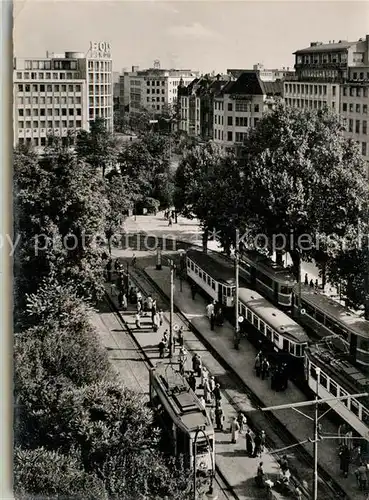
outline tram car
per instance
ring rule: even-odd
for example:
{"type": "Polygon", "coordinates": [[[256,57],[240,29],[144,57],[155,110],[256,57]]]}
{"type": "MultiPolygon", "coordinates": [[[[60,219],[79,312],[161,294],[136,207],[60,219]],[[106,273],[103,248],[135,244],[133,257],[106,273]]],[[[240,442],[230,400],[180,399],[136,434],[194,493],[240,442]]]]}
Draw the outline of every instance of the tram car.
{"type": "Polygon", "coordinates": [[[268,298],[274,303],[284,309],[290,309],[292,305],[292,290],[296,283],[296,280],[292,273],[285,268],[277,264],[265,255],[255,250],[242,250],[240,261],[240,270],[242,270],[248,283],[251,287],[260,292],[268,298]]]}
{"type": "Polygon", "coordinates": [[[228,308],[234,307],[235,295],[235,273],[234,266],[231,262],[227,263],[222,256],[215,253],[206,254],[200,250],[190,248],[186,253],[187,277],[206,293],[212,299],[223,305],[223,307],[228,308]]]}
{"type": "Polygon", "coordinates": [[[210,419],[196,395],[189,386],[186,379],[170,364],[158,363],[155,368],[150,369],[150,404],[154,411],[156,419],[166,433],[165,438],[166,450],[175,457],[183,456],[186,467],[193,469],[196,462],[196,471],[204,475],[215,474],[215,445],[214,430],[210,419]]]}
{"type": "MultiPolygon", "coordinates": [[[[347,356],[337,350],[328,344],[324,345],[321,343],[310,347],[305,350],[305,373],[310,389],[321,398],[332,398],[354,394],[358,395],[367,393],[369,389],[369,381],[367,375],[351,364],[347,356]]],[[[365,396],[357,399],[355,397],[345,400],[337,400],[333,399],[327,403],[354,431],[357,435],[369,441],[369,397],[365,396]]]]}
{"type": "Polygon", "coordinates": [[[303,370],[304,366],[304,352],[309,342],[309,338],[305,330],[290,317],[282,311],[278,309],[257,292],[247,288],[240,288],[239,293],[239,314],[244,320],[241,324],[241,329],[248,332],[247,337],[254,343],[258,343],[262,350],[271,354],[275,353],[276,358],[288,362],[290,371],[294,375],[290,378],[299,379],[303,379],[304,374],[303,370]]]}
{"type": "MultiPolygon", "coordinates": [[[[344,350],[349,352],[352,362],[358,365],[365,371],[369,371],[369,322],[331,298],[323,294],[323,293],[305,285],[301,285],[301,312],[298,321],[312,330],[321,337],[338,335],[343,342],[337,342],[337,346],[342,346],[344,350]]],[[[296,318],[298,314],[298,303],[299,291],[297,286],[293,291],[293,314],[296,318]]]]}

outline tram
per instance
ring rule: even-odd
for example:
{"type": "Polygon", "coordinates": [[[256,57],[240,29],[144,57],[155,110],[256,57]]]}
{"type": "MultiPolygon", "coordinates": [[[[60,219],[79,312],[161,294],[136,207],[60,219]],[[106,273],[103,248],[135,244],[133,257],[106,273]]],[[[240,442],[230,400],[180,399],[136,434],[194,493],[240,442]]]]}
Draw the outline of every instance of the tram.
{"type": "Polygon", "coordinates": [[[245,320],[241,323],[243,330],[247,329],[250,340],[261,342],[261,348],[266,352],[276,352],[288,362],[290,370],[294,372],[294,378],[303,378],[304,356],[304,352],[309,342],[309,338],[304,329],[291,318],[270,303],[256,291],[246,288],[240,288],[239,293],[239,315],[245,320]]]}
{"type": "MultiPolygon", "coordinates": [[[[299,322],[311,329],[321,337],[332,336],[339,336],[343,341],[340,345],[349,352],[352,362],[358,365],[365,370],[369,370],[369,322],[356,314],[321,292],[301,284],[301,307],[303,314],[299,314],[299,322]]],[[[298,286],[293,289],[293,314],[297,316],[298,310],[298,299],[299,295],[298,286]]]]}
{"type": "Polygon", "coordinates": [[[214,430],[210,419],[196,395],[189,386],[186,379],[170,364],[164,363],[158,363],[155,368],[150,369],[150,403],[155,415],[156,419],[166,433],[166,448],[173,455],[177,457],[183,456],[186,467],[193,469],[195,463],[197,472],[206,475],[215,474],[215,445],[214,430]]]}
{"type": "MultiPolygon", "coordinates": [[[[333,347],[326,346],[318,344],[305,349],[305,369],[306,379],[311,390],[321,398],[333,398],[341,396],[346,396],[350,394],[361,394],[369,392],[369,381],[366,375],[350,363],[348,358],[342,353],[335,351],[333,347]],[[317,368],[320,369],[319,374],[317,368]]],[[[359,398],[351,398],[347,400],[337,400],[333,399],[326,402],[359,436],[369,441],[369,396],[359,398]]]]}
{"type": "Polygon", "coordinates": [[[243,250],[241,253],[240,264],[240,268],[243,272],[247,281],[255,290],[259,291],[273,302],[282,308],[287,309],[291,308],[292,302],[292,290],[297,281],[292,273],[285,268],[277,264],[265,255],[255,250],[243,250]]]}
{"type": "Polygon", "coordinates": [[[186,253],[187,277],[206,293],[212,299],[223,305],[226,308],[234,307],[235,291],[235,274],[234,267],[230,262],[229,264],[219,255],[215,253],[210,254],[205,254],[200,250],[190,248],[186,253]]]}

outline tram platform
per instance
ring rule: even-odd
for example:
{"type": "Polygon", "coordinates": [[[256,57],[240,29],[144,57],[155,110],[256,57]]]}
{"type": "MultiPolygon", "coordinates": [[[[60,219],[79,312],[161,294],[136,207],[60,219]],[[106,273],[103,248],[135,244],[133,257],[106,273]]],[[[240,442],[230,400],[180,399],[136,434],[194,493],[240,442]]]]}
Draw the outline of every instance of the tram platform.
{"type": "MultiPolygon", "coordinates": [[[[267,478],[274,483],[279,475],[279,466],[275,458],[267,451],[262,454],[261,458],[251,458],[246,455],[245,436],[245,430],[240,435],[236,444],[231,444],[230,424],[233,418],[237,416],[234,408],[230,402],[236,400],[242,405],[242,409],[246,412],[251,409],[251,405],[246,396],[240,392],[234,391],[227,391],[227,387],[222,385],[222,407],[225,415],[224,432],[216,431],[215,435],[216,449],[216,462],[219,469],[240,500],[266,500],[266,491],[255,486],[255,478],[258,466],[261,460],[267,478]]],[[[119,310],[120,314],[131,330],[137,342],[149,357],[153,364],[162,361],[159,357],[158,345],[166,328],[169,330],[169,312],[164,310],[164,323],[156,333],[151,329],[151,316],[142,317],[140,330],[135,327],[135,307],[129,304],[126,312],[119,309],[116,293],[114,287],[107,283],[106,290],[114,304],[119,310]]],[[[192,355],[196,352],[201,355],[202,361],[212,375],[216,376],[216,380],[226,380],[226,371],[203,346],[191,331],[184,329],[185,347],[188,354],[184,370],[192,371],[192,355]]],[[[128,349],[124,330],[115,323],[112,317],[111,324],[115,333],[113,342],[109,337],[107,332],[101,334],[102,341],[107,348],[112,345],[116,350],[121,343],[123,351],[128,349]]],[[[131,369],[127,365],[127,360],[122,358],[124,352],[116,356],[115,364],[119,370],[123,384],[127,376],[127,386],[131,388],[133,382],[131,369]]],[[[270,498],[274,500],[283,500],[287,497],[273,490],[270,498]]],[[[99,332],[107,327],[99,319],[95,317],[95,325],[99,332]]],[[[175,313],[174,318],[174,324],[182,325],[180,318],[175,313]]],[[[172,362],[178,362],[178,346],[172,362]]],[[[202,396],[202,389],[197,389],[196,393],[202,396]]],[[[139,384],[135,389],[140,390],[143,384],[139,384]]],[[[197,377],[197,388],[201,381],[197,377]]],[[[222,492],[217,499],[222,500],[222,492]]],[[[168,357],[163,361],[169,362],[168,357]]]]}
{"type": "MultiPolygon", "coordinates": [[[[254,369],[254,362],[257,352],[256,348],[245,339],[242,340],[238,351],[233,346],[234,330],[230,323],[226,321],[222,327],[216,326],[214,331],[211,331],[209,321],[205,313],[206,301],[200,294],[196,294],[195,300],[192,299],[190,286],[186,281],[182,281],[182,291],[180,291],[179,280],[175,277],[174,303],[196,328],[219,356],[236,372],[238,376],[263,402],[265,407],[287,404],[306,400],[306,396],[290,381],[286,392],[276,392],[271,390],[270,381],[261,379],[255,376],[254,369]]],[[[318,464],[338,482],[350,500],[363,500],[367,499],[367,493],[359,492],[354,472],[356,465],[351,465],[348,478],[344,478],[340,469],[340,463],[338,453],[338,440],[319,440],[318,451],[318,464]]],[[[313,436],[313,422],[291,409],[272,412],[275,416],[295,438],[297,442],[302,442],[313,436]]],[[[146,272],[169,297],[170,290],[170,268],[162,266],[162,270],[158,271],[153,267],[146,267],[146,272]]],[[[338,430],[331,421],[324,417],[320,421],[322,428],[322,434],[338,434],[338,430]]],[[[312,443],[302,444],[312,457],[313,451],[312,443]]],[[[311,417],[313,416],[313,407],[307,407],[302,410],[311,417]]],[[[312,485],[312,470],[309,477],[301,478],[312,485]]],[[[247,458],[242,457],[243,467],[248,468],[247,458]]],[[[254,471],[256,467],[256,460],[252,459],[250,466],[254,471]]],[[[289,457],[293,456],[293,449],[287,452],[289,457]]],[[[242,410],[247,412],[247,405],[242,410]]],[[[267,436],[269,429],[265,429],[267,436]]]]}

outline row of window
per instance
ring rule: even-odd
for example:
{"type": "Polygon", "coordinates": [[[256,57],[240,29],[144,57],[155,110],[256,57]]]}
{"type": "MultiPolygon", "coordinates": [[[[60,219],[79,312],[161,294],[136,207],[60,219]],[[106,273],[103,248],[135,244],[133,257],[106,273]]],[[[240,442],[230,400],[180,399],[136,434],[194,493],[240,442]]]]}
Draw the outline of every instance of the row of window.
{"type": "MultiPolygon", "coordinates": [[[[161,89],[161,91],[160,93],[160,89],[152,89],[152,93],[155,94],[155,93],[158,94],[165,94],[165,89],[161,89]],[[156,90],[156,92],[154,91],[156,90]]],[[[149,87],[147,90],[147,94],[150,94],[151,90],[149,87]]]]}
{"type": "Polygon", "coordinates": [[[335,63],[339,63],[337,62],[346,63],[347,61],[347,52],[334,52],[330,53],[325,52],[319,53],[299,55],[296,56],[296,64],[314,64],[335,63]]]}
{"type": "Polygon", "coordinates": [[[110,95],[111,93],[111,85],[109,84],[102,84],[98,85],[89,85],[89,95],[96,94],[110,95]]]}
{"type": "Polygon", "coordinates": [[[326,326],[328,328],[333,332],[337,334],[342,336],[346,340],[348,340],[348,331],[339,326],[339,325],[331,320],[325,315],[324,315],[317,309],[313,306],[308,303],[303,299],[301,299],[301,308],[305,310],[305,314],[306,314],[317,321],[319,323],[326,326]]]}
{"type": "Polygon", "coordinates": [[[63,80],[68,79],[66,80],[76,79],[74,80],[82,79],[81,74],[77,72],[74,73],[68,72],[53,73],[49,72],[40,72],[38,73],[34,72],[28,73],[30,72],[17,72],[15,77],[19,80],[23,80],[21,79],[27,80],[31,79],[32,80],[51,80],[49,79],[58,80],[63,80]]]}
{"type": "MultiPolygon", "coordinates": [[[[153,81],[155,80],[151,81],[150,80],[148,81],[147,82],[147,86],[158,86],[162,85],[160,86],[165,86],[165,82],[164,80],[160,81],[153,81]]],[[[131,81],[132,83],[132,80],[131,81]]]]}
{"type": "Polygon", "coordinates": [[[242,143],[243,143],[246,137],[246,133],[242,132],[236,132],[235,135],[235,142],[242,143]]]}
{"type": "Polygon", "coordinates": [[[74,120],[61,120],[63,121],[56,120],[52,121],[51,120],[47,121],[18,121],[18,129],[22,130],[23,129],[32,129],[32,130],[40,128],[42,129],[51,128],[71,128],[75,127],[77,128],[81,128],[82,124],[81,120],[76,120],[74,123],[74,120]]]}
{"type": "Polygon", "coordinates": [[[28,97],[18,97],[18,103],[27,105],[34,104],[55,104],[81,104],[81,97],[77,96],[63,97],[53,97],[33,96],[32,98],[28,97]]]}
{"type": "Polygon", "coordinates": [[[352,113],[354,112],[362,114],[367,114],[368,112],[368,105],[366,104],[360,105],[362,104],[356,103],[357,104],[351,103],[342,103],[342,111],[344,112],[348,112],[352,113]]]}
{"type": "Polygon", "coordinates": [[[369,72],[366,72],[366,77],[364,72],[353,72],[352,74],[352,78],[355,80],[359,79],[362,80],[366,79],[369,80],[369,72]]]}
{"type": "Polygon", "coordinates": [[[193,261],[189,260],[187,260],[187,267],[191,269],[196,274],[206,283],[214,290],[216,290],[216,282],[208,275],[197,266],[193,261]]]}
{"type": "Polygon", "coordinates": [[[163,97],[159,98],[161,97],[158,97],[154,98],[156,97],[149,98],[151,97],[147,97],[147,102],[160,102],[160,98],[162,102],[165,102],[165,98],[163,97]]]}
{"type": "Polygon", "coordinates": [[[349,87],[343,87],[342,90],[342,94],[343,96],[360,97],[368,97],[368,87],[355,87],[351,86],[349,87]]]}
{"type": "Polygon", "coordinates": [[[110,96],[96,96],[94,97],[89,97],[89,106],[101,106],[105,107],[107,106],[111,106],[111,100],[110,96]]]}
{"type": "Polygon", "coordinates": [[[106,107],[108,108],[90,108],[89,111],[89,116],[90,120],[98,117],[107,118],[111,118],[112,114],[112,110],[111,107],[106,107]]]}
{"type": "Polygon", "coordinates": [[[72,61],[68,60],[63,61],[53,60],[26,60],[25,63],[25,68],[26,70],[61,69],[68,69],[73,70],[77,69],[77,61],[75,60],[72,61]]]}
{"type": "Polygon", "coordinates": [[[111,83],[111,73],[89,73],[88,76],[89,76],[89,80],[90,82],[94,81],[96,83],[111,83]]]}
{"type": "Polygon", "coordinates": [[[224,115],[220,115],[214,114],[214,123],[217,125],[224,125],[224,115]]]}
{"type": "Polygon", "coordinates": [[[91,70],[100,71],[111,72],[112,66],[112,65],[111,61],[103,61],[89,60],[88,63],[88,69],[91,70]]]}
{"type": "MultiPolygon", "coordinates": [[[[32,108],[32,116],[60,116],[58,115],[64,116],[68,116],[66,115],[72,116],[76,115],[77,116],[81,116],[81,108],[63,108],[59,109],[59,108],[54,109],[36,108],[32,108]]],[[[19,109],[18,112],[19,117],[24,117],[22,116],[31,117],[31,109],[19,109]]]]}
{"type": "MultiPolygon", "coordinates": [[[[288,93],[312,95],[327,95],[327,85],[322,85],[310,84],[312,85],[295,83],[294,84],[290,83],[285,83],[285,92],[288,93]]],[[[335,96],[336,94],[336,86],[332,86],[332,95],[335,96]]]]}
{"type": "Polygon", "coordinates": [[[71,84],[67,85],[63,84],[62,85],[54,84],[46,84],[48,85],[42,84],[18,84],[18,92],[68,92],[81,92],[81,84],[71,84]]]}
{"type": "Polygon", "coordinates": [[[352,133],[361,134],[359,133],[366,134],[367,134],[367,121],[365,120],[362,121],[362,126],[359,125],[361,125],[361,121],[359,120],[355,120],[355,129],[354,126],[354,121],[353,119],[349,119],[348,122],[348,131],[352,133]]]}
{"type": "MultiPolygon", "coordinates": [[[[286,98],[285,100],[285,104],[294,107],[300,108],[321,109],[327,106],[327,101],[316,100],[300,99],[290,98],[286,98]]],[[[331,101],[331,106],[333,110],[337,107],[335,101],[331,101]]]]}
{"type": "MultiPolygon", "coordinates": [[[[322,371],[320,371],[319,378],[319,384],[323,387],[331,394],[335,397],[346,396],[349,394],[333,380],[329,377],[322,371]]],[[[349,399],[351,400],[341,400],[340,402],[345,405],[348,409],[363,421],[364,423],[369,424],[369,412],[359,401],[354,398],[349,399]]],[[[316,366],[312,363],[310,363],[310,376],[315,380],[317,379],[316,366]]]]}
{"type": "MultiPolygon", "coordinates": [[[[230,142],[234,142],[232,141],[239,142],[243,142],[245,138],[246,133],[239,132],[235,132],[235,134],[234,135],[232,131],[227,131],[227,141],[230,142]]],[[[223,140],[224,140],[223,130],[220,130],[216,128],[214,130],[214,139],[223,140]]],[[[256,126],[258,121],[258,118],[254,118],[254,126],[256,126]]],[[[250,126],[252,126],[251,123],[251,118],[250,121],[250,126]]]]}

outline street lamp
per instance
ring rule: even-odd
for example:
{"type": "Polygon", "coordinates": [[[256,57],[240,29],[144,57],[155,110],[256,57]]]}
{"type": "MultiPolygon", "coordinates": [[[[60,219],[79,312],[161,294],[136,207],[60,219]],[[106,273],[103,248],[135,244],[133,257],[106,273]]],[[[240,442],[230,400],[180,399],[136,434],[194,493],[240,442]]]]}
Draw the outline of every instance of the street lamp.
{"type": "Polygon", "coordinates": [[[240,230],[236,229],[235,253],[235,340],[234,344],[236,349],[238,349],[240,340],[239,331],[239,274],[239,231],[240,230]]]}
{"type": "Polygon", "coordinates": [[[183,291],[182,284],[184,268],[184,262],[183,258],[185,254],[186,253],[184,249],[183,250],[182,248],[178,250],[178,252],[180,256],[180,276],[179,274],[180,280],[180,289],[181,293],[183,291]]]}

